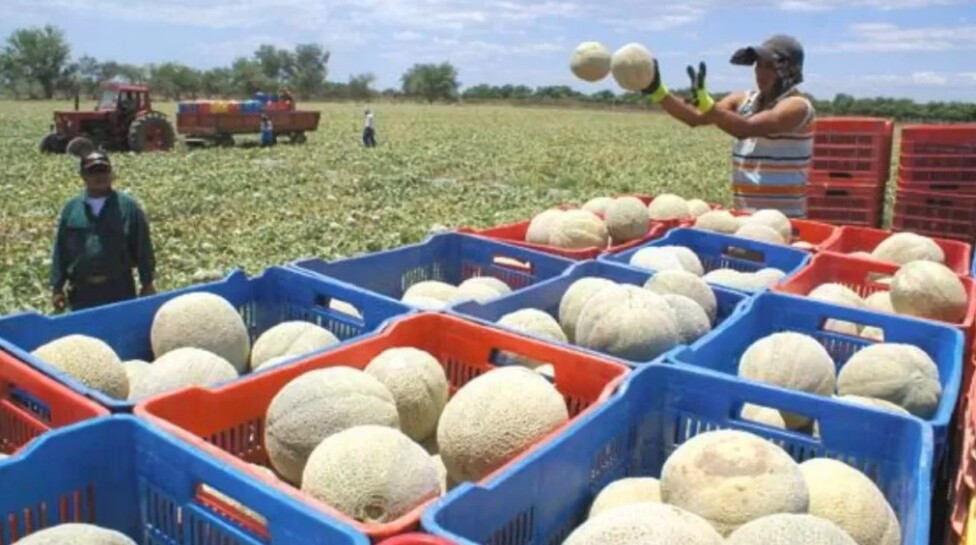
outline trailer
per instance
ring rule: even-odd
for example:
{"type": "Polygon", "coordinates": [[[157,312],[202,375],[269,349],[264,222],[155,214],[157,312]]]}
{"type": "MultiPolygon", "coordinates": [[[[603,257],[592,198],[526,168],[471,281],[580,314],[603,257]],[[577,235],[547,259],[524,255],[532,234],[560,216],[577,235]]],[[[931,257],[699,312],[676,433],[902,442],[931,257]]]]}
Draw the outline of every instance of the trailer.
{"type": "Polygon", "coordinates": [[[280,111],[248,112],[221,112],[177,113],[176,120],[177,132],[185,137],[188,144],[205,143],[228,146],[234,144],[234,135],[260,133],[261,116],[266,115],[272,121],[275,137],[288,137],[291,143],[300,144],[306,142],[306,132],[317,130],[321,115],[319,111],[282,110],[280,111]]]}

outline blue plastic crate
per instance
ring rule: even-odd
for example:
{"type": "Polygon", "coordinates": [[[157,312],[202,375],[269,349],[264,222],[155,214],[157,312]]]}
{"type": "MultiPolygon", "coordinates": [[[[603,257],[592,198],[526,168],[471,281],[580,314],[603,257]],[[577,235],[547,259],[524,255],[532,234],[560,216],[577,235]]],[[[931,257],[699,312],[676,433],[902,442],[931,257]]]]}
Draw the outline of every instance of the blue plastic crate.
{"type": "Polygon", "coordinates": [[[432,236],[423,242],[394,249],[329,262],[319,259],[300,260],[291,265],[296,268],[342,281],[398,302],[407,288],[421,281],[436,280],[456,285],[474,276],[491,276],[501,280],[515,291],[540,281],[560,275],[575,262],[566,259],[469,235],[454,233],[445,233],[432,236]]]}
{"type": "Polygon", "coordinates": [[[739,314],[689,347],[669,353],[669,359],[677,364],[699,367],[731,375],[737,375],[739,360],[747,348],[757,340],[777,332],[790,331],[807,334],[818,340],[829,352],[839,371],[850,357],[862,348],[874,344],[871,340],[823,330],[825,321],[833,319],[882,328],[886,342],[914,345],[926,352],[935,362],[938,368],[943,392],[937,412],[928,422],[933,426],[936,456],[940,457],[945,448],[947,431],[960,390],[965,342],[962,333],[955,329],[934,322],[834,305],[806,298],[769,292],[753,298],[739,314]]]}
{"type": "Polygon", "coordinates": [[[422,520],[425,530],[460,544],[523,545],[558,545],[584,520],[597,493],[610,482],[629,476],[659,476],[666,458],[683,442],[700,433],[721,429],[743,429],[774,441],[799,462],[823,456],[838,459],[858,469],[877,483],[895,510],[903,530],[903,545],[927,545],[930,522],[932,431],[916,419],[832,404],[821,398],[805,396],[690,369],[664,365],[648,365],[633,373],[617,397],[571,426],[568,431],[482,485],[464,483],[426,511],[422,520]],[[742,421],[735,417],[746,402],[801,413],[819,420],[821,439],[742,421]]]}
{"type": "Polygon", "coordinates": [[[366,537],[346,525],[314,511],[257,480],[232,470],[126,414],[97,419],[48,433],[25,447],[10,459],[0,463],[0,515],[5,523],[0,528],[0,545],[8,545],[28,533],[59,524],[73,522],[88,523],[122,532],[141,545],[223,544],[248,545],[291,545],[295,544],[368,545],[366,537]],[[227,517],[221,503],[202,491],[203,484],[239,502],[260,517],[227,517]]]}
{"type": "Polygon", "coordinates": [[[259,276],[249,278],[241,271],[232,272],[224,280],[82,311],[50,317],[31,312],[0,318],[0,347],[27,363],[116,412],[131,412],[134,403],[112,398],[81,383],[31,355],[31,351],[52,340],[71,334],[82,334],[101,339],[111,346],[122,360],[137,359],[153,361],[150,338],[151,324],[158,309],[166,302],[180,295],[193,292],[209,292],[222,296],[239,309],[253,341],[266,330],[284,321],[301,320],[315,323],[331,331],[341,340],[348,340],[379,329],[388,319],[413,312],[409,307],[327,279],[319,278],[281,267],[271,267],[259,276]],[[362,319],[330,309],[333,299],[349,303],[363,315],[362,319]]]}
{"type": "Polygon", "coordinates": [[[683,246],[692,250],[699,258],[706,273],[719,269],[732,269],[744,272],[753,272],[766,268],[775,268],[783,271],[789,277],[805,266],[810,259],[810,253],[786,246],[777,245],[696,229],[685,228],[673,230],[662,238],[619,254],[608,254],[600,256],[598,260],[611,262],[631,267],[630,262],[633,256],[643,248],[667,246],[683,246]]]}
{"type": "MultiPolygon", "coordinates": [[[[563,275],[540,283],[520,291],[484,304],[472,301],[454,306],[449,312],[465,318],[472,319],[492,327],[501,327],[496,322],[505,315],[526,308],[532,308],[544,311],[551,315],[558,321],[559,305],[564,294],[575,281],[585,277],[600,277],[616,282],[641,286],[654,274],[649,271],[642,271],[612,263],[597,261],[586,261],[575,265],[563,275]]],[[[739,292],[719,287],[712,287],[717,303],[717,324],[720,324],[735,313],[743,303],[747,296],[739,292]]],[[[633,367],[647,362],[619,360],[633,367]]],[[[573,345],[574,350],[592,351],[573,345]]]]}

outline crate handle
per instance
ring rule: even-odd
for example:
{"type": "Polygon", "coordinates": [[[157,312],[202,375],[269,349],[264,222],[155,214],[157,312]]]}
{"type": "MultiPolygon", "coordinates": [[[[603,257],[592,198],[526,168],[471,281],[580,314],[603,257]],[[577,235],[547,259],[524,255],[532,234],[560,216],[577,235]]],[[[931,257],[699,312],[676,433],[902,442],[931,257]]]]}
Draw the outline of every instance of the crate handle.
{"type": "Polygon", "coordinates": [[[509,269],[532,275],[533,273],[533,264],[529,261],[525,261],[512,257],[500,254],[495,254],[492,258],[492,265],[497,267],[509,269]]]}
{"type": "Polygon", "coordinates": [[[253,534],[269,540],[270,534],[266,518],[241,502],[201,482],[197,487],[197,500],[210,509],[231,520],[253,534]]]}
{"type": "Polygon", "coordinates": [[[751,249],[738,246],[728,245],[723,249],[723,255],[734,258],[750,261],[761,264],[765,263],[765,252],[755,249],[751,249]]]}
{"type": "Polygon", "coordinates": [[[831,171],[827,173],[829,178],[836,179],[853,179],[853,175],[851,173],[842,171],[831,171]]]}
{"type": "Polygon", "coordinates": [[[931,184],[930,189],[937,191],[956,191],[960,189],[959,184],[947,184],[944,183],[940,184],[931,184]]]}
{"type": "Polygon", "coordinates": [[[850,191],[843,189],[827,189],[824,195],[831,197],[846,197],[850,195],[850,191]]]}
{"type": "Polygon", "coordinates": [[[948,207],[954,204],[951,199],[947,199],[927,198],[926,203],[931,206],[941,206],[948,207]]]}

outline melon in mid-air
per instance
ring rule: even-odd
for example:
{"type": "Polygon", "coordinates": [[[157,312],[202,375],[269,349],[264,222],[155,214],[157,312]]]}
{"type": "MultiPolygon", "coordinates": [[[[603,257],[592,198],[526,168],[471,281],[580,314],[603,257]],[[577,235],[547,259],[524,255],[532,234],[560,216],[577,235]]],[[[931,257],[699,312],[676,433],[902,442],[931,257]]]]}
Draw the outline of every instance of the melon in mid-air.
{"type": "Polygon", "coordinates": [[[616,51],[611,58],[611,72],[618,85],[624,89],[634,92],[640,92],[650,87],[654,80],[654,60],[649,50],[639,44],[633,43],[624,46],[616,51]]]}
{"type": "Polygon", "coordinates": [[[198,348],[213,353],[231,363],[239,374],[247,371],[251,348],[250,339],[247,328],[241,316],[233,306],[224,298],[215,294],[204,292],[195,292],[178,296],[164,303],[157,312],[152,323],[150,335],[154,356],[158,358],[175,349],[186,347],[198,348]]]}
{"type": "Polygon", "coordinates": [[[77,380],[89,388],[97,390],[108,396],[118,399],[126,399],[130,389],[126,371],[117,355],[109,345],[97,338],[81,335],[69,335],[54,340],[35,349],[32,355],[77,380]]]}
{"type": "Polygon", "coordinates": [[[590,41],[580,44],[574,51],[570,60],[570,68],[574,75],[582,80],[589,82],[596,82],[602,80],[611,72],[611,53],[602,43],[590,41]]]}

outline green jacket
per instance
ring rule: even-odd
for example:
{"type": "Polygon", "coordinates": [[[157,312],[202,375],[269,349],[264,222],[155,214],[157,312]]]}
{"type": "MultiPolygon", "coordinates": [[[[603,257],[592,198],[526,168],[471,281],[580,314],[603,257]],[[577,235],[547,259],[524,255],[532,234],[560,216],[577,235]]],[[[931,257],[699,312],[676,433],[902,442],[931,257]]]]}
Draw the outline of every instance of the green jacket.
{"type": "Polygon", "coordinates": [[[124,193],[112,191],[106,201],[100,214],[96,217],[85,200],[85,191],[69,200],[61,212],[53,250],[51,270],[51,288],[56,291],[62,290],[68,281],[76,283],[92,276],[103,276],[114,278],[129,274],[132,268],[137,267],[141,284],[146,285],[153,281],[155,270],[155,259],[147,220],[143,211],[135,199],[124,193]]]}

